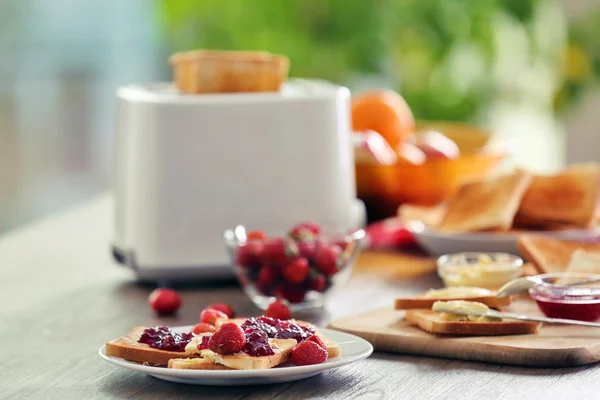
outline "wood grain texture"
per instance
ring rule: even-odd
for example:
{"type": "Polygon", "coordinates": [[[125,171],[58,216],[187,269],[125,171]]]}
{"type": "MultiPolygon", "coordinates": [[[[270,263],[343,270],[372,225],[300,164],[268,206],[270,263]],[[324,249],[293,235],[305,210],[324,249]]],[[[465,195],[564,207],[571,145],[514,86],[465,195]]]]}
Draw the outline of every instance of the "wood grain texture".
{"type": "MultiPolygon", "coordinates": [[[[34,223],[0,237],[0,291],[4,300],[0,308],[0,354],[3,362],[1,399],[195,399],[200,397],[208,399],[274,399],[343,398],[356,399],[419,398],[436,399],[459,398],[463,399],[566,398],[596,398],[600,371],[594,365],[562,369],[525,368],[393,354],[380,352],[361,362],[330,371],[306,380],[288,384],[226,388],[189,386],[165,382],[136,372],[123,370],[100,359],[96,352],[104,342],[124,334],[134,326],[163,323],[177,325],[194,324],[202,307],[214,301],[229,301],[242,314],[250,315],[259,313],[235,284],[230,282],[210,282],[180,289],[184,299],[184,306],[179,316],[157,319],[147,308],[147,297],[152,288],[137,284],[129,271],[113,263],[109,255],[109,243],[112,217],[110,196],[102,196],[77,208],[34,223]]],[[[389,305],[397,295],[411,295],[442,284],[434,274],[403,279],[398,271],[412,268],[392,262],[386,274],[383,267],[362,265],[345,288],[332,297],[324,313],[300,316],[323,326],[333,319],[389,305]]]]}
{"type": "MultiPolygon", "coordinates": [[[[390,307],[386,307],[352,316],[347,316],[331,322],[329,328],[355,334],[371,342],[376,350],[398,353],[432,356],[463,360],[488,362],[504,364],[543,367],[569,367],[600,362],[600,329],[591,327],[546,325],[539,330],[538,334],[480,337],[440,336],[432,335],[412,325],[404,319],[405,311],[395,310],[390,307]]],[[[522,313],[528,315],[541,315],[533,301],[526,299],[519,299],[501,311],[522,313]]]]}

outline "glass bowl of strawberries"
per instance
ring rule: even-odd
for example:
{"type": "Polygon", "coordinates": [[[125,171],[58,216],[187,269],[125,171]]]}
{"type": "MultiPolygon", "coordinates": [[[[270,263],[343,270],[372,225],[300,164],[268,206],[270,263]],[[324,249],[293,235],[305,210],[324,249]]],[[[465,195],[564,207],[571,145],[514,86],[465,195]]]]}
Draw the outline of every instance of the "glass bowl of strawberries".
{"type": "Polygon", "coordinates": [[[224,232],[225,243],[240,284],[255,305],[264,310],[275,298],[286,300],[293,311],[322,307],[327,297],[349,279],[353,264],[360,251],[365,232],[361,229],[345,234],[324,234],[318,225],[311,223],[303,223],[295,226],[284,236],[270,236],[260,230],[249,230],[240,225],[224,232]]]}

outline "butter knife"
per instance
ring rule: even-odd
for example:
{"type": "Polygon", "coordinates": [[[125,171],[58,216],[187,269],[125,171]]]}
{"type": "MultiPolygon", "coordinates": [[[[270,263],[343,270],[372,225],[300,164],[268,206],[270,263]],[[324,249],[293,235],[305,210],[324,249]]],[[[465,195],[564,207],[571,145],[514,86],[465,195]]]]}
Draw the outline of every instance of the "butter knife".
{"type": "Polygon", "coordinates": [[[458,311],[451,307],[445,307],[440,305],[436,308],[436,312],[445,312],[462,315],[472,315],[486,317],[492,317],[506,319],[549,323],[556,324],[565,324],[600,328],[600,323],[582,321],[558,318],[552,318],[533,316],[528,316],[520,314],[500,312],[495,310],[481,311],[458,311]]]}

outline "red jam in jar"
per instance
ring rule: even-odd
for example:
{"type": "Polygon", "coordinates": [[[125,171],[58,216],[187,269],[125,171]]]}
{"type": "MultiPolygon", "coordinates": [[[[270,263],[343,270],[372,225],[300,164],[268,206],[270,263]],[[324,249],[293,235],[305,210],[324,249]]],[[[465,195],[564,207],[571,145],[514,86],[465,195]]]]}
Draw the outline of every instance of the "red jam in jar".
{"type": "Polygon", "coordinates": [[[560,299],[545,297],[534,297],[540,309],[547,317],[554,318],[561,318],[585,321],[593,322],[600,319],[600,298],[578,299],[574,301],[569,299],[560,299]]]}
{"type": "MultiPolygon", "coordinates": [[[[590,286],[586,287],[573,285],[573,286],[553,284],[554,280],[558,277],[558,273],[538,276],[542,283],[535,286],[529,290],[530,297],[535,300],[540,310],[548,317],[594,322],[600,319],[600,287],[596,287],[590,286]]],[[[570,277],[565,273],[560,274],[566,276],[574,282],[586,279],[586,276],[578,277],[570,277]]]]}

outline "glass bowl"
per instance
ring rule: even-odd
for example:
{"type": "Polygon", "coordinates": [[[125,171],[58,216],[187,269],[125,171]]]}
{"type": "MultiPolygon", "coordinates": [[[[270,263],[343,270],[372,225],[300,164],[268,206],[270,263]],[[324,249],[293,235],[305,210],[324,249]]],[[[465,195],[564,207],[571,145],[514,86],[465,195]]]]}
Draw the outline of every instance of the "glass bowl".
{"type": "Polygon", "coordinates": [[[568,272],[562,272],[537,275],[531,278],[538,283],[528,290],[531,297],[537,302],[539,308],[547,317],[554,318],[561,318],[595,322],[600,318],[600,282],[595,284],[590,284],[586,286],[572,286],[573,283],[590,279],[600,279],[600,275],[588,273],[568,272]]]}
{"type": "Polygon", "coordinates": [[[362,229],[346,234],[320,234],[315,237],[294,239],[289,236],[275,236],[264,239],[248,239],[246,228],[240,225],[224,232],[225,244],[237,277],[243,289],[255,305],[264,310],[276,298],[288,300],[292,311],[305,310],[324,306],[326,298],[348,281],[355,260],[360,252],[365,233],[362,229]]]}
{"type": "Polygon", "coordinates": [[[493,290],[497,290],[506,283],[521,276],[522,270],[523,260],[516,256],[508,253],[464,252],[459,253],[444,255],[437,259],[437,268],[438,274],[447,287],[463,286],[478,287],[493,290]]]}

